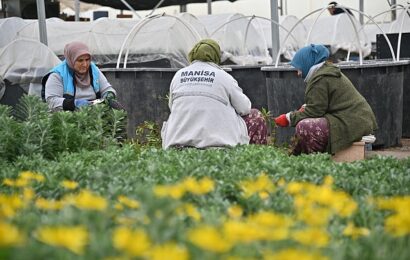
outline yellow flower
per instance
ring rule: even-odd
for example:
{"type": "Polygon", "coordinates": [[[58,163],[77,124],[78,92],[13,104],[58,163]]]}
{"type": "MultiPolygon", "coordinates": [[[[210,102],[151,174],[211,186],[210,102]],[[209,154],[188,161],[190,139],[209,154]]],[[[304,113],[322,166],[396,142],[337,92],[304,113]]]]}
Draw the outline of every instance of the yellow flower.
{"type": "Polygon", "coordinates": [[[68,180],[65,180],[61,182],[60,185],[65,188],[71,190],[73,190],[77,188],[79,184],[77,182],[68,180]]]}
{"type": "Polygon", "coordinates": [[[287,239],[289,234],[289,227],[293,225],[293,221],[288,217],[279,215],[272,212],[259,212],[253,215],[252,215],[245,219],[242,223],[230,221],[224,224],[226,235],[231,238],[234,239],[239,236],[245,237],[247,238],[238,241],[249,242],[259,240],[263,240],[274,241],[287,239]]]}
{"type": "Polygon", "coordinates": [[[22,171],[19,176],[21,179],[30,180],[35,180],[39,182],[43,182],[45,179],[43,175],[29,171],[22,171]]]}
{"type": "Polygon", "coordinates": [[[24,187],[28,186],[28,185],[30,181],[29,179],[25,179],[19,178],[15,180],[14,180],[7,178],[3,180],[3,184],[7,186],[14,187],[24,187]]]}
{"type": "Polygon", "coordinates": [[[269,198],[269,193],[266,191],[260,191],[258,194],[260,199],[265,200],[269,198]]]}
{"type": "Polygon", "coordinates": [[[23,236],[16,227],[7,223],[3,222],[0,221],[0,248],[3,247],[17,246],[23,244],[24,240],[23,236]]]}
{"type": "Polygon", "coordinates": [[[229,217],[234,218],[240,218],[242,216],[243,212],[243,211],[242,207],[238,206],[239,205],[235,205],[228,208],[228,213],[229,217]]]}
{"type": "Polygon", "coordinates": [[[386,231],[390,233],[394,236],[404,236],[410,234],[410,196],[395,196],[397,197],[385,198],[378,198],[374,199],[374,204],[375,202],[378,208],[388,210],[392,210],[394,214],[390,216],[385,219],[385,227],[386,231]]]}
{"type": "Polygon", "coordinates": [[[350,217],[357,209],[357,203],[352,199],[350,195],[342,191],[334,191],[331,187],[333,180],[331,177],[326,177],[323,185],[317,186],[310,183],[290,183],[286,189],[288,193],[294,196],[294,202],[297,212],[298,218],[303,220],[310,224],[317,225],[325,224],[334,214],[344,217],[350,217]],[[321,211],[320,215],[315,214],[315,210],[321,211]]]}
{"type": "Polygon", "coordinates": [[[232,220],[224,223],[223,228],[223,233],[225,238],[233,244],[239,242],[247,243],[264,240],[265,241],[272,241],[283,240],[288,237],[288,229],[280,227],[278,228],[274,228],[261,225],[258,225],[258,223],[249,221],[240,221],[232,220]]]}
{"type": "Polygon", "coordinates": [[[42,242],[49,245],[57,247],[62,247],[67,249],[77,254],[82,254],[88,242],[89,236],[87,231],[85,227],[81,226],[58,226],[56,227],[42,227],[37,230],[36,235],[37,239],[42,242]]]}
{"type": "Polygon", "coordinates": [[[333,185],[334,181],[333,177],[331,176],[326,176],[324,179],[323,184],[324,186],[328,186],[331,187],[333,185]]]}
{"type": "Polygon", "coordinates": [[[348,217],[352,215],[356,211],[358,207],[356,202],[346,193],[341,191],[334,191],[332,197],[333,195],[333,199],[331,205],[330,203],[331,208],[335,211],[335,213],[342,217],[348,217]]]}
{"type": "Polygon", "coordinates": [[[120,211],[124,210],[124,206],[121,204],[120,203],[116,203],[114,206],[115,209],[119,211],[120,211]]]}
{"type": "Polygon", "coordinates": [[[35,206],[40,209],[47,210],[61,210],[65,205],[64,201],[48,200],[44,198],[38,198],[35,203],[35,206]]]}
{"type": "Polygon", "coordinates": [[[304,191],[306,185],[305,183],[297,182],[292,182],[287,185],[286,190],[288,193],[294,195],[294,194],[298,194],[304,191]]]}
{"type": "Polygon", "coordinates": [[[24,188],[23,193],[23,199],[25,202],[29,202],[30,201],[34,198],[35,194],[34,190],[31,188],[24,188]]]}
{"type": "Polygon", "coordinates": [[[73,203],[76,207],[80,209],[91,210],[104,211],[107,207],[107,203],[106,199],[100,196],[94,194],[87,190],[82,190],[78,195],[70,197],[66,197],[71,199],[70,203],[73,203]]]}
{"type": "MultiPolygon", "coordinates": [[[[385,227],[386,231],[390,233],[394,236],[404,236],[410,234],[410,212],[407,212],[407,214],[395,214],[385,219],[385,227]]],[[[410,211],[409,209],[406,210],[410,211]]]]}
{"type": "Polygon", "coordinates": [[[268,176],[264,173],[260,174],[255,180],[249,180],[241,181],[240,184],[242,190],[244,194],[244,197],[247,198],[253,195],[254,194],[258,194],[262,199],[266,198],[267,194],[268,194],[274,191],[274,185],[268,176]]]}
{"type": "Polygon", "coordinates": [[[43,175],[29,171],[23,171],[25,172],[21,172],[18,178],[14,180],[9,178],[5,178],[3,181],[3,184],[7,186],[14,187],[25,187],[29,185],[31,180],[34,180],[38,182],[43,182],[45,179],[43,175]]]}
{"type": "Polygon", "coordinates": [[[15,186],[15,181],[9,178],[7,178],[3,179],[3,182],[2,182],[4,185],[12,187],[15,186]]]}
{"type": "Polygon", "coordinates": [[[361,228],[354,226],[355,225],[351,222],[349,222],[345,229],[344,228],[343,235],[353,237],[351,238],[355,239],[361,236],[368,236],[370,233],[369,229],[365,228],[361,228]]]}
{"type": "Polygon", "coordinates": [[[183,206],[177,209],[177,213],[181,215],[185,215],[192,218],[192,219],[196,221],[200,221],[201,219],[201,215],[197,209],[193,204],[189,203],[186,203],[182,205],[183,206]]]}
{"type": "Polygon", "coordinates": [[[217,228],[209,226],[203,226],[189,231],[187,235],[189,241],[200,248],[209,251],[217,253],[221,253],[229,251],[233,245],[218,232],[217,228]]]}
{"type": "Polygon", "coordinates": [[[214,181],[209,178],[205,177],[198,181],[191,177],[187,177],[182,183],[182,184],[186,191],[190,192],[197,195],[202,195],[210,192],[213,191],[214,187],[214,181]]]}
{"type": "Polygon", "coordinates": [[[136,209],[140,207],[140,203],[137,201],[133,199],[131,199],[125,196],[119,196],[118,199],[119,202],[123,205],[127,206],[129,208],[136,209]]]}
{"type": "Polygon", "coordinates": [[[168,243],[161,245],[157,245],[150,249],[149,252],[149,259],[156,260],[185,260],[189,259],[189,255],[187,250],[183,247],[176,245],[178,244],[172,243],[168,243]]]}
{"type": "Polygon", "coordinates": [[[310,252],[303,250],[288,248],[290,249],[286,249],[276,252],[265,252],[263,256],[263,260],[327,260],[328,258],[319,254],[320,253],[310,252]]]}
{"type": "Polygon", "coordinates": [[[330,237],[325,230],[318,228],[306,228],[308,229],[295,231],[292,235],[292,238],[296,241],[302,244],[307,245],[319,247],[323,247],[327,246],[330,240],[330,237]]]}
{"type": "Polygon", "coordinates": [[[9,218],[10,217],[14,217],[18,210],[24,208],[26,204],[19,196],[15,194],[11,195],[0,194],[0,218],[3,217],[9,218]]]}
{"type": "Polygon", "coordinates": [[[125,227],[120,227],[115,229],[112,236],[113,244],[115,248],[124,252],[132,256],[141,256],[147,253],[150,248],[151,244],[150,240],[147,234],[142,230],[131,230],[125,227]]]}
{"type": "Polygon", "coordinates": [[[385,198],[377,198],[374,200],[378,208],[388,210],[392,210],[398,213],[401,212],[405,214],[409,214],[410,212],[410,196],[405,196],[399,197],[401,196],[395,196],[397,197],[385,198]]]}
{"type": "Polygon", "coordinates": [[[284,187],[286,184],[286,182],[284,178],[282,177],[277,181],[277,185],[280,187],[284,187]]]}
{"type": "Polygon", "coordinates": [[[184,196],[184,195],[186,191],[183,185],[177,184],[175,185],[158,185],[154,187],[154,194],[159,197],[170,197],[174,199],[179,199],[184,196]]]}
{"type": "Polygon", "coordinates": [[[316,207],[313,205],[309,204],[303,207],[297,207],[296,215],[297,219],[311,226],[326,226],[328,223],[332,215],[332,210],[326,207],[316,207]]]}
{"type": "Polygon", "coordinates": [[[287,228],[292,227],[293,223],[293,222],[289,217],[273,213],[273,212],[262,211],[250,216],[249,217],[249,221],[250,221],[264,227],[287,228]]]}

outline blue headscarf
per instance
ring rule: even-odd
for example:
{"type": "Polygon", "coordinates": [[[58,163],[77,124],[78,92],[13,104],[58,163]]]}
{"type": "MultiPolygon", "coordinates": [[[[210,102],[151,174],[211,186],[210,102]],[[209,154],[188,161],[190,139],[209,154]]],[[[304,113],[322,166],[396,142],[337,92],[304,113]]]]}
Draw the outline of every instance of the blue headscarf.
{"type": "Polygon", "coordinates": [[[311,45],[304,47],[297,51],[291,62],[291,65],[296,68],[302,71],[302,78],[306,77],[311,67],[324,61],[329,58],[329,51],[325,46],[321,45],[319,45],[311,44],[311,45]]]}

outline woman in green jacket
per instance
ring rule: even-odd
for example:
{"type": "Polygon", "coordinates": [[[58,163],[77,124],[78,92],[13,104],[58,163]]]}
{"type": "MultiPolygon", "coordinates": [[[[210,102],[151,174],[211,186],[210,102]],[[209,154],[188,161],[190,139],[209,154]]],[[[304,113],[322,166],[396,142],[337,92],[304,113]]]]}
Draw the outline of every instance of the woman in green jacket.
{"type": "Polygon", "coordinates": [[[305,104],[297,111],[293,111],[279,116],[275,118],[276,125],[283,127],[290,126],[296,126],[296,144],[293,150],[293,154],[296,155],[303,153],[326,152],[333,154],[351,145],[353,142],[361,140],[362,136],[372,134],[377,128],[377,124],[373,111],[365,99],[356,89],[348,78],[343,74],[339,68],[327,61],[329,57],[329,52],[327,48],[322,45],[316,45],[312,44],[299,50],[291,61],[291,65],[298,70],[298,76],[302,77],[307,85],[305,92],[305,104]]]}

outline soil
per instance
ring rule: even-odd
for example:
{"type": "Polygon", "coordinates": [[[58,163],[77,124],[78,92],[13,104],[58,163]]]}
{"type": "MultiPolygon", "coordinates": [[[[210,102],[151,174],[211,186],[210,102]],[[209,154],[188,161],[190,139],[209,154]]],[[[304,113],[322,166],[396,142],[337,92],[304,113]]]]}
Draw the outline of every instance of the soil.
{"type": "Polygon", "coordinates": [[[410,157],[410,138],[402,138],[401,141],[401,146],[397,147],[392,147],[383,149],[379,149],[370,151],[366,151],[365,155],[366,159],[376,155],[387,156],[392,156],[399,159],[406,159],[410,157]]]}

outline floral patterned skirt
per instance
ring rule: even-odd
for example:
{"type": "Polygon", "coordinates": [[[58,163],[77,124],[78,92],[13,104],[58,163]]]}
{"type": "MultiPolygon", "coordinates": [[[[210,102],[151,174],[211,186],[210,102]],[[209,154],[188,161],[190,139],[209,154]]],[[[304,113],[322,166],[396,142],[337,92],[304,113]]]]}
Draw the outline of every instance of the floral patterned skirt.
{"type": "Polygon", "coordinates": [[[304,153],[326,152],[329,136],[329,129],[328,122],[326,118],[322,117],[323,118],[307,118],[300,121],[296,126],[296,143],[293,149],[292,154],[297,155],[304,153]]]}
{"type": "Polygon", "coordinates": [[[248,130],[248,134],[250,139],[250,144],[267,144],[267,125],[265,120],[261,112],[257,109],[251,109],[251,110],[250,114],[241,117],[244,119],[248,130]]]}

